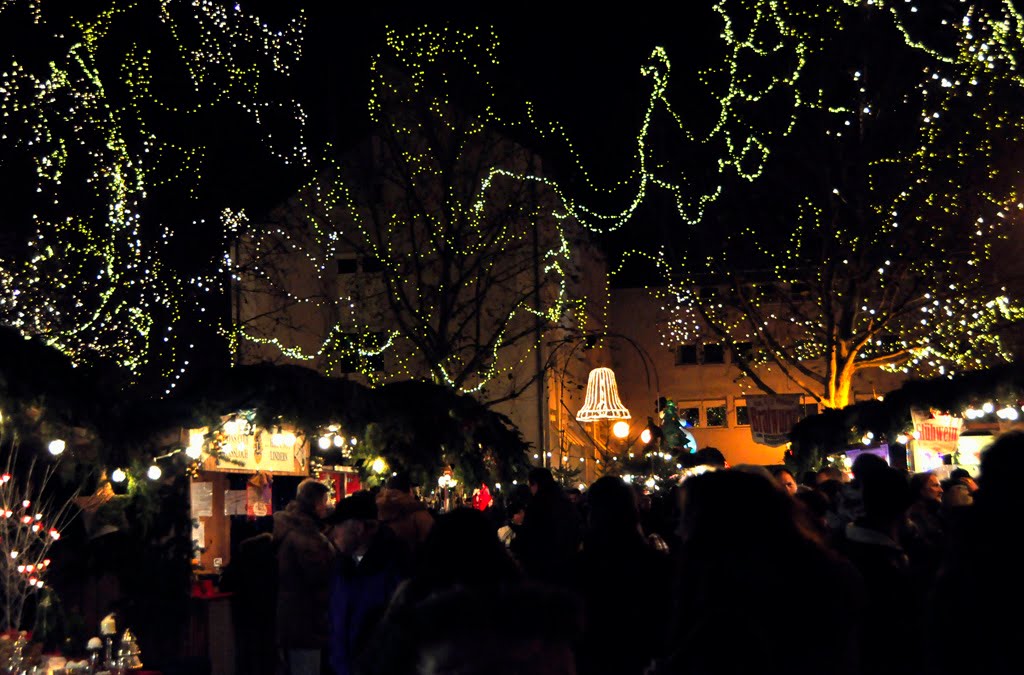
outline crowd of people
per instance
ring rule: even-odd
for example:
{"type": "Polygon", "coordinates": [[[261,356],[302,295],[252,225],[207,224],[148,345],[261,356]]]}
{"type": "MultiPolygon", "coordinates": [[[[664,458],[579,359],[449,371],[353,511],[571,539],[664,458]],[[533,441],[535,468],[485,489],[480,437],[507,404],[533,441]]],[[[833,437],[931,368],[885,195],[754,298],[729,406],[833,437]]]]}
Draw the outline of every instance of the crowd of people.
{"type": "Polygon", "coordinates": [[[302,481],[294,502],[275,516],[274,534],[261,541],[276,561],[276,655],[250,665],[250,671],[340,675],[521,673],[654,675],[768,673],[955,675],[1024,672],[1013,641],[1022,592],[1011,572],[1017,558],[1013,532],[1024,514],[1024,493],[1012,483],[1024,465],[1024,431],[1003,435],[983,454],[979,480],[957,471],[944,482],[932,473],[908,474],[867,453],[856,458],[850,477],[832,467],[798,481],[790,472],[755,466],[712,467],[659,494],[648,495],[616,476],[603,476],[582,493],[567,493],[543,467],[530,472],[528,490],[499,498],[485,511],[462,507],[439,515],[422,506],[408,477],[398,474],[381,491],[353,493],[329,511],[327,488],[315,480],[302,481]]]}

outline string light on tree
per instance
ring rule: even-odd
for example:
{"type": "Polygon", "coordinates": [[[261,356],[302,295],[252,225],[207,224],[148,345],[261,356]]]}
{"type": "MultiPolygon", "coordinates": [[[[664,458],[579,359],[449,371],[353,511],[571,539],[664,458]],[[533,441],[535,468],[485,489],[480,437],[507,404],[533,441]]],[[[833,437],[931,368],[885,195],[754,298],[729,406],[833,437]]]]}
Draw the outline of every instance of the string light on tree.
{"type": "Polygon", "coordinates": [[[388,31],[384,50],[372,60],[369,112],[375,127],[374,158],[366,169],[378,177],[379,189],[367,190],[355,170],[358,155],[339,162],[332,151],[325,154],[325,166],[270,227],[256,226],[243,217],[233,216],[248,247],[238,258],[231,273],[245,289],[278,298],[296,312],[320,312],[329,325],[312,350],[283,342],[265,313],[253,308],[255,320],[234,326],[230,338],[239,350],[261,346],[330,373],[358,371],[375,385],[389,379],[428,378],[462,392],[493,398],[515,398],[531,380],[498,389],[535,356],[537,319],[544,327],[568,325],[584,311],[583,297],[570,291],[567,278],[578,270],[569,244],[573,230],[552,187],[533,174],[539,162],[532,154],[496,130],[511,123],[497,118],[492,74],[497,64],[498,41],[491,31],[423,28],[406,32],[388,31]],[[482,104],[468,107],[461,94],[468,89],[482,93],[482,104]],[[325,291],[311,295],[293,281],[300,277],[325,291]],[[338,276],[338,260],[352,260],[353,272],[338,276]],[[440,135],[425,144],[424,128],[436,129],[440,135]],[[380,330],[398,324],[402,330],[380,330]],[[435,329],[443,318],[446,330],[435,329]]]}
{"type": "MultiPolygon", "coordinates": [[[[995,328],[1024,318],[1022,303],[999,283],[999,245],[1020,225],[1023,207],[1016,156],[1024,141],[1024,124],[1016,111],[1024,101],[1024,78],[1019,68],[1024,51],[1021,16],[1010,3],[935,5],[909,13],[903,3],[823,3],[819,7],[769,1],[717,6],[727,25],[766,25],[775,20],[782,53],[799,53],[802,70],[840,67],[827,82],[799,77],[787,79],[794,91],[789,124],[759,165],[758,176],[802,165],[843,167],[829,186],[788,177],[784,196],[771,181],[771,197],[758,191],[759,182],[733,181],[721,190],[744,196],[745,213],[730,212],[728,202],[714,203],[717,247],[699,247],[700,259],[649,254],[672,284],[657,294],[670,318],[663,324],[663,344],[673,346],[713,340],[734,353],[733,361],[756,388],[775,393],[764,374],[771,370],[828,408],[848,405],[855,375],[873,368],[945,376],[1009,359],[995,328]],[[765,214],[763,228],[748,217],[754,199],[780,209],[777,217],[765,214]],[[874,38],[854,44],[849,25],[859,25],[874,38]],[[713,293],[697,282],[708,277],[719,280],[713,293]]],[[[725,67],[753,90],[776,81],[764,70],[747,70],[743,60],[726,61],[725,67]]],[[[749,105],[751,135],[778,128],[775,107],[760,113],[749,105]]]]}

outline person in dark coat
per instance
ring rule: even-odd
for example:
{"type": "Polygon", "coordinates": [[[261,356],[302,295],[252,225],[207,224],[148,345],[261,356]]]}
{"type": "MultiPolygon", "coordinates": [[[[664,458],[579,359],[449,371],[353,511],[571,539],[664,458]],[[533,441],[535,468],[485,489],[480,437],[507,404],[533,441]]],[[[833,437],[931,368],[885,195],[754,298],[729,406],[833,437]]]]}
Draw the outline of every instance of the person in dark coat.
{"type": "Polygon", "coordinates": [[[532,496],[527,507],[521,531],[513,543],[512,552],[521,563],[527,575],[539,581],[566,587],[572,585],[572,564],[579,549],[581,538],[582,524],[577,510],[554,480],[549,470],[545,468],[534,468],[529,472],[528,479],[532,496]]]}
{"type": "Polygon", "coordinates": [[[943,492],[939,478],[932,472],[916,473],[911,477],[910,485],[914,502],[907,511],[907,517],[902,535],[902,541],[910,559],[911,568],[919,588],[925,589],[931,586],[945,552],[946,544],[946,524],[942,506],[942,498],[943,492]]]}
{"type": "Polygon", "coordinates": [[[931,621],[925,636],[930,639],[926,653],[931,662],[928,673],[938,675],[962,675],[966,673],[985,673],[989,675],[1006,675],[1022,672],[1019,642],[1020,622],[1013,616],[1024,604],[1024,586],[1019,581],[1021,562],[1019,533],[1024,517],[1024,494],[1019,483],[1024,471],[1024,431],[1013,431],[1002,434],[981,456],[981,471],[973,504],[969,506],[963,522],[952,532],[953,542],[940,569],[926,617],[931,621]]]}
{"type": "MultiPolygon", "coordinates": [[[[421,672],[405,661],[419,637],[416,617],[421,606],[436,597],[461,590],[497,593],[516,588],[521,578],[520,570],[501,543],[486,516],[472,508],[460,508],[438,516],[430,534],[418,554],[416,568],[412,576],[398,587],[375,635],[361,656],[358,671],[362,675],[386,675],[421,672]]],[[[495,614],[496,606],[487,604],[479,607],[482,614],[495,614]]],[[[433,628],[443,632],[449,627],[443,624],[433,628]]]]}
{"type": "Polygon", "coordinates": [[[458,588],[434,595],[417,606],[409,618],[406,633],[411,639],[394,661],[389,673],[415,673],[419,675],[573,675],[577,673],[574,653],[582,623],[578,605],[573,596],[555,589],[525,585],[509,588],[458,588]]]}
{"type": "Polygon", "coordinates": [[[858,672],[857,621],[861,611],[862,582],[854,567],[826,548],[807,521],[804,511],[768,477],[731,470],[718,470],[689,478],[684,482],[679,573],[677,577],[676,600],[667,657],[649,672],[659,675],[729,675],[745,673],[764,675],[852,675],[858,672]],[[805,607],[787,598],[780,602],[780,589],[828,589],[815,602],[813,621],[808,621],[805,607]],[[780,647],[779,639],[789,631],[800,636],[799,656],[780,647]]]}
{"type": "Polygon", "coordinates": [[[387,484],[376,497],[378,516],[381,523],[389,527],[399,539],[406,543],[411,551],[416,551],[428,536],[434,521],[425,504],[418,500],[414,491],[415,486],[407,472],[399,472],[388,480],[387,484]]]}
{"type": "Polygon", "coordinates": [[[313,479],[306,479],[299,484],[296,497],[284,510],[274,514],[273,542],[277,550],[278,580],[276,623],[277,629],[277,642],[289,667],[289,675],[320,675],[321,655],[327,639],[327,590],[334,558],[334,549],[320,530],[320,522],[328,511],[328,486],[313,479]]]}
{"type": "Polygon", "coordinates": [[[354,494],[341,501],[327,521],[331,528],[330,536],[339,554],[331,582],[328,613],[330,630],[328,647],[329,661],[335,675],[350,675],[357,659],[367,644],[368,638],[383,615],[397,587],[407,577],[409,569],[409,553],[407,548],[388,527],[379,523],[376,503],[372,494],[364,491],[354,494]]]}
{"type": "Polygon", "coordinates": [[[671,604],[664,589],[670,588],[671,565],[669,556],[654,549],[643,535],[634,489],[616,476],[605,476],[594,482],[587,493],[589,508],[588,524],[578,562],[573,568],[578,571],[577,591],[583,601],[585,620],[582,648],[577,656],[580,675],[639,675],[661,651],[670,615],[671,604]],[[617,579],[628,579],[633,592],[611,592],[608,585],[617,579]]]}
{"type": "Polygon", "coordinates": [[[234,556],[223,574],[220,585],[221,590],[232,593],[232,611],[236,649],[236,672],[254,675],[275,675],[275,634],[274,605],[267,603],[267,588],[276,589],[276,577],[275,552],[272,535],[269,531],[240,541],[238,553],[234,556]]]}
{"type": "Polygon", "coordinates": [[[915,587],[907,554],[899,543],[899,533],[912,497],[906,479],[899,471],[887,467],[872,472],[861,480],[864,515],[846,527],[844,540],[839,545],[840,550],[857,568],[865,582],[865,611],[862,631],[862,671],[866,673],[911,675],[920,671],[922,660],[920,651],[922,598],[915,587]]]}

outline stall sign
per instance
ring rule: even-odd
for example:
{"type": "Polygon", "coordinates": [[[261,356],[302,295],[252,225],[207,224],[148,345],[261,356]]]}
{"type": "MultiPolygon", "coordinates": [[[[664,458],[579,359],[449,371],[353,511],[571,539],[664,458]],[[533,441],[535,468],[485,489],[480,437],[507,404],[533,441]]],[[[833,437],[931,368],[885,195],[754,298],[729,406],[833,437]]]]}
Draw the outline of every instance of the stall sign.
{"type": "Polygon", "coordinates": [[[265,430],[256,428],[251,434],[235,434],[226,436],[222,448],[222,454],[206,456],[203,467],[205,471],[246,473],[267,472],[272,474],[305,476],[309,474],[308,458],[309,454],[309,446],[303,437],[281,434],[272,434],[265,430]]]}
{"type": "Polygon", "coordinates": [[[805,416],[801,395],[752,395],[746,397],[751,433],[754,442],[774,447],[787,444],[793,426],[805,416]]]}
{"type": "Polygon", "coordinates": [[[963,418],[947,415],[937,415],[933,416],[929,413],[912,411],[912,415],[914,426],[914,444],[915,450],[921,450],[940,455],[952,454],[957,448],[963,424],[963,418]]]}

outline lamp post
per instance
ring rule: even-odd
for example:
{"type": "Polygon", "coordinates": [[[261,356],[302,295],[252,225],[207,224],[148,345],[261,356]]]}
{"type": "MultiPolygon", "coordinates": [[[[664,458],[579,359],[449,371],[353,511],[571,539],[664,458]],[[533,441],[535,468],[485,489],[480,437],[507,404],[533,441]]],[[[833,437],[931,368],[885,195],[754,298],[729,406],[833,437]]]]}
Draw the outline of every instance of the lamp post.
{"type": "MultiPolygon", "coordinates": [[[[595,368],[590,373],[583,407],[576,414],[567,404],[565,394],[565,381],[574,356],[579,348],[593,348],[598,340],[613,339],[624,341],[635,350],[641,361],[647,380],[648,394],[651,389],[653,375],[656,390],[660,392],[660,384],[657,371],[651,356],[631,338],[623,334],[601,331],[580,331],[568,336],[557,344],[551,352],[548,359],[549,367],[553,367],[564,358],[558,383],[559,400],[556,424],[559,430],[560,457],[564,457],[566,449],[565,438],[567,431],[563,426],[563,414],[567,412],[596,448],[600,449],[600,443],[586,427],[586,423],[607,420],[611,428],[607,430],[604,450],[608,450],[612,434],[617,434],[613,422],[631,419],[631,415],[619,398],[614,372],[609,368],[595,368]],[[613,409],[617,411],[616,416],[607,416],[613,409]],[[569,347],[567,354],[561,350],[569,347]]],[[[627,425],[624,443],[630,434],[627,425]]]]}

